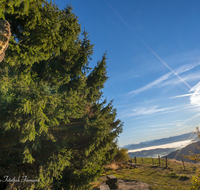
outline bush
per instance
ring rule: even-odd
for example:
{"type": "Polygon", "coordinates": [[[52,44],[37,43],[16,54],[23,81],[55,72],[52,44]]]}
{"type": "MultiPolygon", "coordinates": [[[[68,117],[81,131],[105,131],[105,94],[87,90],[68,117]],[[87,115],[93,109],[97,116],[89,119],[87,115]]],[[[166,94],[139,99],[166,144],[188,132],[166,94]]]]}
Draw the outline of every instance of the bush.
{"type": "Polygon", "coordinates": [[[192,180],[192,185],[191,190],[193,190],[200,189],[200,179],[199,181],[200,177],[200,171],[198,168],[195,175],[195,176],[192,177],[191,182],[192,180]]]}
{"type": "Polygon", "coordinates": [[[121,149],[117,149],[117,153],[114,158],[115,161],[118,162],[128,161],[130,158],[130,156],[128,154],[128,149],[122,148],[121,149]]]}
{"type": "MultiPolygon", "coordinates": [[[[189,189],[193,190],[200,189],[200,170],[198,169],[197,169],[195,174],[196,175],[192,176],[191,182],[192,180],[192,187],[189,189]]],[[[200,154],[195,154],[191,153],[191,152],[190,150],[190,155],[188,156],[184,156],[187,158],[191,160],[195,160],[193,161],[199,162],[200,160],[200,154]]],[[[199,141],[200,139],[200,132],[198,127],[196,127],[196,132],[193,132],[198,135],[199,141]]],[[[197,147],[199,150],[200,148],[199,146],[198,146],[197,147]]],[[[193,167],[193,170],[195,170],[195,167],[193,167]]]]}
{"type": "Polygon", "coordinates": [[[172,173],[168,174],[169,177],[174,178],[178,178],[179,176],[175,173],[177,172],[170,172],[172,173]]]}

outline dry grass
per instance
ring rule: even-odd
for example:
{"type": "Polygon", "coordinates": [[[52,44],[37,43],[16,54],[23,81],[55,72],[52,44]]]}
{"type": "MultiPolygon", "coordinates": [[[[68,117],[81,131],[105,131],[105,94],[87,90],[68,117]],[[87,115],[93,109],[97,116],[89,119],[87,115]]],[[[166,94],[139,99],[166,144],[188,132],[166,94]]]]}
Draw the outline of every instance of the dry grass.
{"type": "MultiPolygon", "coordinates": [[[[176,163],[181,164],[182,164],[182,161],[179,161],[175,159],[170,159],[170,162],[173,163],[178,164],[176,163]]],[[[187,162],[184,161],[184,164],[187,165],[191,165],[191,163],[187,162]]]]}
{"type": "Polygon", "coordinates": [[[120,167],[115,163],[114,162],[109,165],[105,166],[105,170],[106,169],[116,170],[120,167]]]}
{"type": "Polygon", "coordinates": [[[101,184],[101,181],[95,181],[97,182],[92,182],[91,184],[93,189],[94,188],[99,188],[101,184]]]}

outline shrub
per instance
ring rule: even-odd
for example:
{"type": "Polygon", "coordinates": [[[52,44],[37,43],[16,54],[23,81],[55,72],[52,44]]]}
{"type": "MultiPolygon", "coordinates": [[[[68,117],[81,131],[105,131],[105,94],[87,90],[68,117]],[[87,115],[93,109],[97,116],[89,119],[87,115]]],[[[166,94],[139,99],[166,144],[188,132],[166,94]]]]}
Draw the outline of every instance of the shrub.
{"type": "Polygon", "coordinates": [[[117,149],[117,153],[114,158],[115,161],[118,162],[128,161],[130,158],[128,154],[128,149],[122,148],[121,149],[117,149]]]}
{"type": "MultiPolygon", "coordinates": [[[[192,180],[192,185],[191,190],[200,189],[200,170],[198,169],[197,169],[195,174],[196,175],[192,176],[191,182],[192,180]]],[[[187,158],[191,160],[193,160],[197,162],[199,162],[200,160],[200,154],[195,154],[191,153],[191,152],[190,150],[190,155],[188,156],[184,156],[187,158]]],[[[196,132],[193,133],[196,133],[198,135],[199,141],[200,139],[200,132],[198,127],[196,127],[196,132]]],[[[197,147],[199,150],[200,148],[199,146],[198,146],[197,147]]],[[[195,168],[192,169],[195,170],[195,168]]]]}
{"type": "Polygon", "coordinates": [[[174,178],[178,178],[178,176],[176,172],[172,172],[168,174],[169,177],[174,178]]]}
{"type": "Polygon", "coordinates": [[[200,177],[200,171],[198,168],[194,177],[193,175],[191,181],[192,181],[192,185],[191,190],[193,190],[200,189],[200,179],[199,181],[200,177]]]}

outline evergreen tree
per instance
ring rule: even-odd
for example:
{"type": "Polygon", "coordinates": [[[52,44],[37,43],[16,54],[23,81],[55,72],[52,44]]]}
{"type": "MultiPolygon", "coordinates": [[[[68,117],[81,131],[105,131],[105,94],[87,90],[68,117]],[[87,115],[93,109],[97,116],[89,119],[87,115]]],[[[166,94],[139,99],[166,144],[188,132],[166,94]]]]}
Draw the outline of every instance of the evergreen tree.
{"type": "Polygon", "coordinates": [[[106,53],[93,70],[88,66],[93,52],[93,46],[90,42],[87,31],[82,31],[82,39],[80,38],[81,32],[80,24],[78,24],[78,19],[72,11],[72,7],[68,4],[64,10],[59,10],[57,6],[47,2],[30,0],[31,1],[20,1],[15,4],[16,0],[4,5],[2,17],[10,23],[12,35],[10,39],[10,44],[6,52],[6,56],[0,66],[0,172],[0,176],[20,177],[25,174],[30,179],[36,179],[40,182],[30,183],[9,183],[10,189],[17,187],[24,189],[90,189],[90,182],[94,181],[102,173],[102,165],[110,162],[116,153],[117,147],[114,141],[122,131],[122,124],[120,120],[115,120],[116,116],[116,109],[113,109],[112,101],[106,105],[106,99],[101,103],[98,102],[103,93],[99,91],[104,88],[104,84],[108,78],[106,75],[106,53]]]}

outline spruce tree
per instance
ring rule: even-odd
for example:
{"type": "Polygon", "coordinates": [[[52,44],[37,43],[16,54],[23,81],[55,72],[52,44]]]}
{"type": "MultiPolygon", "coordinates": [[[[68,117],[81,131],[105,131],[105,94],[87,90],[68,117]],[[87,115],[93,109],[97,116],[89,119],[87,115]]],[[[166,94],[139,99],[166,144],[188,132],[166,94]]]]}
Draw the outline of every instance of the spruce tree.
{"type": "Polygon", "coordinates": [[[15,187],[26,189],[90,189],[90,183],[96,179],[102,172],[102,165],[110,162],[116,153],[117,147],[114,141],[122,131],[123,124],[120,120],[116,120],[116,109],[113,109],[112,101],[106,105],[106,99],[102,103],[98,103],[102,95],[101,89],[104,89],[104,84],[108,78],[106,75],[106,52],[93,70],[88,66],[93,52],[93,46],[90,42],[88,34],[85,30],[81,33],[80,23],[78,25],[78,17],[73,13],[71,5],[67,5],[64,10],[59,10],[57,6],[47,2],[30,0],[31,1],[19,1],[18,5],[12,4],[6,4],[2,11],[2,18],[7,20],[11,26],[11,33],[10,44],[6,52],[6,56],[0,66],[0,164],[0,174],[1,178],[5,175],[12,177],[21,177],[26,174],[29,179],[36,179],[40,182],[26,183],[8,183],[11,189],[15,187]]]}

